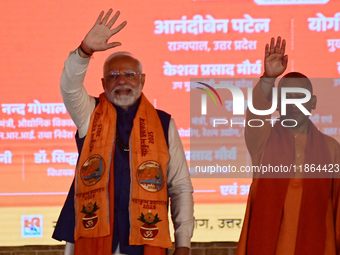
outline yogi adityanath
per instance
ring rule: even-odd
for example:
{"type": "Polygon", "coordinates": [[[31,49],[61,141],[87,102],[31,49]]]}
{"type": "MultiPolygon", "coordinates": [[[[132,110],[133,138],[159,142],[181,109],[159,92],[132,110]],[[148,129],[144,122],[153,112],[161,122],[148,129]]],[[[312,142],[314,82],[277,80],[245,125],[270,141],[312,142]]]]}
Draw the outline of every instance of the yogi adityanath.
{"type": "MultiPolygon", "coordinates": [[[[280,118],[272,123],[264,120],[272,119],[270,115],[260,116],[247,110],[247,121],[251,119],[261,119],[265,124],[261,127],[250,127],[246,126],[245,135],[246,144],[254,166],[292,166],[292,172],[280,172],[254,173],[247,204],[244,220],[236,255],[340,255],[340,212],[339,208],[340,182],[339,176],[340,150],[339,143],[334,139],[320,132],[309,119],[309,115],[304,114],[301,109],[305,108],[309,113],[316,108],[317,101],[313,91],[311,82],[304,74],[294,72],[284,75],[278,85],[278,110],[280,114],[280,118]],[[310,92],[311,96],[309,100],[303,103],[298,108],[296,104],[287,104],[285,115],[281,106],[281,88],[288,89],[286,99],[303,99],[308,94],[294,92],[292,88],[302,88],[310,92]],[[312,172],[313,167],[320,169],[312,172]]],[[[253,100],[254,108],[258,110],[266,110],[272,107],[273,90],[276,78],[283,74],[287,67],[288,57],[285,53],[286,42],[278,36],[276,43],[273,37],[270,43],[265,46],[265,71],[259,82],[253,90],[253,100]]]]}

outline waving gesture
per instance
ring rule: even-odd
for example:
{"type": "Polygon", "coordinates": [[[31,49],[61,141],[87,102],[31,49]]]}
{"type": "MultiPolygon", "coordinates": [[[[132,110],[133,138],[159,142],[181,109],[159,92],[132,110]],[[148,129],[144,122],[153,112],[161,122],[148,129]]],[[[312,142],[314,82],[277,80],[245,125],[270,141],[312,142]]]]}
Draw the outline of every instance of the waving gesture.
{"type": "Polygon", "coordinates": [[[286,42],[287,41],[283,40],[281,45],[281,37],[277,37],[277,41],[275,46],[275,39],[271,37],[270,47],[267,43],[265,50],[265,70],[264,77],[271,78],[276,78],[279,76],[286,70],[288,61],[288,55],[285,55],[285,50],[286,42]]]}
{"type": "Polygon", "coordinates": [[[87,35],[83,41],[83,45],[87,50],[91,52],[100,51],[104,51],[111,48],[122,45],[120,42],[116,42],[108,43],[108,41],[112,36],[120,31],[128,23],[125,21],[118,26],[112,29],[111,29],[114,24],[121,13],[118,10],[115,15],[109,20],[109,18],[112,12],[111,8],[104,17],[104,11],[101,12],[94,25],[87,35]]]}

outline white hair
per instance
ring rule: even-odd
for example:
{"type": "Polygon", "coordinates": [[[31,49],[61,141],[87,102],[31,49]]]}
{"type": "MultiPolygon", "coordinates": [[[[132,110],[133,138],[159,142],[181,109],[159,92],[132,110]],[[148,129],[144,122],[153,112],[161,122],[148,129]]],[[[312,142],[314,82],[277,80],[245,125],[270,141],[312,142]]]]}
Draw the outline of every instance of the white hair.
{"type": "Polygon", "coordinates": [[[103,70],[104,73],[105,71],[105,67],[108,62],[112,59],[116,57],[126,56],[130,57],[138,62],[139,66],[139,72],[143,73],[142,72],[142,63],[129,52],[123,51],[118,51],[120,52],[116,52],[112,54],[108,57],[104,63],[103,70]]]}

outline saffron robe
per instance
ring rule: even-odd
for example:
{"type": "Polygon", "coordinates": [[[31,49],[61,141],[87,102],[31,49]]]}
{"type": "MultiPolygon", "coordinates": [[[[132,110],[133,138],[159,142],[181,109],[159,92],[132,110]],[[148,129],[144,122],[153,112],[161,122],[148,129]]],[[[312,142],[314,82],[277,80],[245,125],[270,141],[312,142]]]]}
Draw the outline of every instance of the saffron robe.
{"type": "MultiPolygon", "coordinates": [[[[295,254],[296,243],[298,231],[301,204],[303,188],[303,180],[301,175],[297,175],[290,179],[284,201],[282,218],[280,224],[274,255],[290,255],[295,254]]],[[[326,228],[325,255],[340,255],[340,214],[339,210],[340,190],[340,179],[332,179],[332,192],[328,200],[327,210],[325,219],[314,219],[324,221],[326,228]]],[[[251,156],[253,165],[259,166],[263,161],[264,154],[271,131],[271,123],[265,120],[265,125],[260,128],[256,128],[246,127],[245,136],[248,149],[251,156]]],[[[258,188],[259,179],[254,178],[248,198],[247,207],[236,255],[247,255],[247,246],[249,226],[251,221],[251,213],[256,201],[256,192],[258,188]]],[[[305,148],[307,140],[307,134],[294,134],[295,162],[291,163],[298,165],[303,165],[305,161],[305,148]]],[[[330,164],[340,164],[340,147],[339,143],[329,136],[324,135],[325,141],[328,147],[331,160],[330,164]]],[[[269,109],[272,105],[264,96],[260,84],[257,84],[253,92],[254,104],[255,108],[261,110],[269,109]]],[[[247,109],[247,119],[270,119],[270,116],[260,116],[254,115],[247,109]]],[[[262,229],[258,229],[259,233],[262,229]]]]}

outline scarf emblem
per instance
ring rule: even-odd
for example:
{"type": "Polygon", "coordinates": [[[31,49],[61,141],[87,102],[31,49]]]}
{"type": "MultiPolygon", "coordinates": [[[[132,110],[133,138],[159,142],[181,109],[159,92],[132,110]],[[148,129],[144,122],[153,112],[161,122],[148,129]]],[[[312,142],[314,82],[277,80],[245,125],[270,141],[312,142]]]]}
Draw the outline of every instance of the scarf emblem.
{"type": "Polygon", "coordinates": [[[143,215],[145,214],[141,213],[141,217],[137,219],[144,223],[140,228],[140,233],[142,236],[144,240],[153,240],[157,235],[159,231],[158,227],[155,224],[161,221],[159,217],[158,218],[158,214],[154,215],[150,212],[152,211],[150,209],[147,214],[143,215]]]}
{"type": "Polygon", "coordinates": [[[87,159],[82,166],[80,172],[81,178],[85,185],[90,186],[91,186],[95,184],[100,180],[103,175],[105,171],[105,163],[102,157],[98,155],[93,155],[87,159]]]}
{"type": "Polygon", "coordinates": [[[147,161],[143,163],[138,167],[137,176],[137,178],[138,182],[143,189],[150,192],[157,192],[161,190],[163,186],[163,181],[161,168],[160,164],[155,161],[147,161]]]}
{"type": "Polygon", "coordinates": [[[96,225],[98,221],[98,217],[95,213],[99,208],[96,202],[93,204],[90,199],[89,204],[85,205],[87,206],[83,205],[83,208],[81,212],[85,214],[85,215],[83,218],[83,222],[82,222],[85,229],[85,230],[89,230],[93,229],[96,225]]]}

